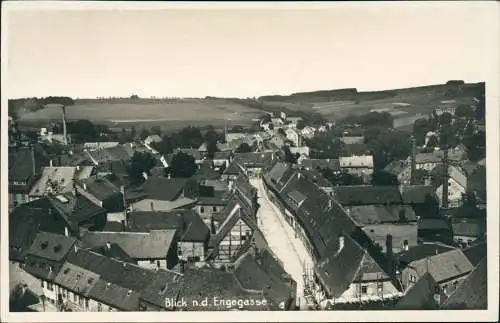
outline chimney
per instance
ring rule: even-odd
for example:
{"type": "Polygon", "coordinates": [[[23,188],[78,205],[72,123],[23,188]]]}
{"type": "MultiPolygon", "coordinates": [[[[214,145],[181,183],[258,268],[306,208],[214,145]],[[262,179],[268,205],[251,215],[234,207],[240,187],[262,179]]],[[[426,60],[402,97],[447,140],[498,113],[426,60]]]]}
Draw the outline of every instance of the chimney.
{"type": "Polygon", "coordinates": [[[414,137],[412,136],[411,140],[412,144],[411,159],[411,174],[410,185],[414,185],[415,183],[416,162],[416,141],[414,137]]]}
{"type": "Polygon", "coordinates": [[[62,115],[63,131],[63,135],[64,145],[66,145],[68,144],[67,135],[66,118],[66,110],[64,104],[62,107],[62,115]]]}
{"type": "Polygon", "coordinates": [[[448,166],[448,148],[446,145],[444,150],[443,167],[443,179],[442,200],[442,208],[447,209],[448,207],[448,188],[449,176],[448,171],[449,173],[448,166]]]}
{"type": "Polygon", "coordinates": [[[51,167],[52,169],[53,165],[53,161],[51,158],[49,162],[49,167],[51,167]]]}
{"type": "Polygon", "coordinates": [[[344,239],[346,239],[342,236],[339,236],[338,241],[339,243],[338,250],[337,254],[341,252],[343,250],[344,246],[344,239]]]}
{"type": "Polygon", "coordinates": [[[68,227],[65,226],[65,236],[68,237],[69,237],[69,232],[68,227]]]}
{"type": "Polygon", "coordinates": [[[78,164],[76,167],[76,171],[80,171],[80,167],[78,164]]]}
{"type": "Polygon", "coordinates": [[[154,212],[155,211],[154,206],[154,202],[152,201],[151,200],[150,205],[151,211],[154,212]]]}
{"type": "Polygon", "coordinates": [[[74,247],[74,252],[77,253],[79,249],[77,244],[75,244],[74,247]]]}
{"type": "Polygon", "coordinates": [[[33,145],[31,147],[31,151],[32,167],[32,171],[33,177],[36,173],[36,169],[35,156],[35,149],[33,145]]]}
{"type": "Polygon", "coordinates": [[[110,241],[106,241],[106,247],[109,251],[111,249],[111,245],[110,241]]]}
{"type": "Polygon", "coordinates": [[[83,183],[83,188],[86,192],[87,189],[87,187],[86,183],[83,183]]]}
{"type": "Polygon", "coordinates": [[[386,246],[387,264],[388,272],[390,277],[392,277],[394,273],[394,262],[393,249],[392,238],[393,238],[391,234],[388,234],[386,237],[386,246]]]}

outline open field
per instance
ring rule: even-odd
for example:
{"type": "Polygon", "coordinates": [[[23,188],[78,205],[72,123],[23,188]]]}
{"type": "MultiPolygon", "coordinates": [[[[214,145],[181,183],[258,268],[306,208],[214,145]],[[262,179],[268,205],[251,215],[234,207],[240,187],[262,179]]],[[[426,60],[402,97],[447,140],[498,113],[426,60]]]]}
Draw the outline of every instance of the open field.
{"type": "MultiPolygon", "coordinates": [[[[298,95],[282,96],[272,100],[265,96],[263,102],[273,105],[281,106],[291,111],[303,111],[319,113],[329,119],[339,119],[351,114],[362,114],[370,112],[372,110],[381,110],[389,112],[402,117],[406,114],[409,116],[419,113],[424,115],[432,112],[435,105],[442,101],[449,100],[444,94],[450,87],[446,85],[432,85],[420,87],[374,92],[360,92],[351,95],[352,99],[340,98],[335,98],[335,91],[332,91],[332,98],[326,98],[325,94],[315,97],[314,92],[298,95]]],[[[464,87],[464,95],[452,98],[459,103],[470,103],[474,89],[478,88],[479,84],[466,84],[464,87]]]]}
{"type": "MultiPolygon", "coordinates": [[[[76,101],[75,105],[66,107],[66,114],[67,120],[87,119],[93,122],[106,124],[122,128],[126,128],[133,125],[137,127],[137,125],[150,127],[157,125],[170,127],[179,125],[181,127],[189,125],[224,125],[226,118],[228,125],[235,124],[248,124],[252,118],[262,114],[261,112],[236,103],[215,99],[204,100],[198,99],[187,100],[146,102],[141,100],[125,102],[108,102],[104,100],[86,100],[76,101]]],[[[45,123],[56,120],[60,120],[62,115],[60,107],[52,104],[44,109],[25,113],[20,118],[20,122],[26,124],[45,123]]]]}

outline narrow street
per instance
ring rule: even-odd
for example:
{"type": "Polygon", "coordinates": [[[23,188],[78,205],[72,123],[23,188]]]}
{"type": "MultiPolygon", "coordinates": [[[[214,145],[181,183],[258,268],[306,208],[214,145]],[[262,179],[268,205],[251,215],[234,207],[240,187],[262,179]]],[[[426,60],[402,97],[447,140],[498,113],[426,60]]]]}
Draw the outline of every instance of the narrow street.
{"type": "Polygon", "coordinates": [[[268,198],[263,185],[262,179],[250,179],[251,184],[258,189],[258,202],[260,206],[257,215],[259,227],[268,243],[271,249],[284,265],[284,269],[288,272],[297,283],[297,299],[301,310],[308,308],[303,294],[304,288],[304,279],[303,275],[306,268],[312,269],[313,262],[301,240],[296,238],[292,228],[285,220],[277,207],[268,198]]]}

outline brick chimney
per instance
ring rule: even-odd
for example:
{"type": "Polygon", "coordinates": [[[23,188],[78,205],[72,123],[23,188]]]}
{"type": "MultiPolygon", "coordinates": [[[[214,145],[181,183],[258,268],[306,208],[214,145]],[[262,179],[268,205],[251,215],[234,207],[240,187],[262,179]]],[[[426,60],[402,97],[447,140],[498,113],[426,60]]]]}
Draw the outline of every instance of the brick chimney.
{"type": "Polygon", "coordinates": [[[386,235],[386,247],[387,265],[388,273],[390,277],[393,277],[395,271],[394,270],[394,266],[395,262],[393,252],[393,238],[391,234],[386,235]]]}

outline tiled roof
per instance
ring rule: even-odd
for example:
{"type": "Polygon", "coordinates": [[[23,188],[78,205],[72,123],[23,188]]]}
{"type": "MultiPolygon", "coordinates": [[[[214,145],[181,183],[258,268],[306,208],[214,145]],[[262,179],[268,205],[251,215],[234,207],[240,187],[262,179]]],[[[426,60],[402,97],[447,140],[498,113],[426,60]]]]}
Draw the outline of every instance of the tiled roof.
{"type": "Polygon", "coordinates": [[[385,171],[391,173],[395,175],[399,175],[404,169],[410,166],[408,162],[403,160],[395,160],[390,163],[384,168],[385,171]]]}
{"type": "MultiPolygon", "coordinates": [[[[417,282],[403,297],[396,305],[395,308],[401,310],[423,310],[438,309],[438,305],[434,300],[434,295],[436,291],[439,286],[429,273],[425,273],[417,282]]],[[[446,296],[440,291],[441,300],[446,296]]]]}
{"type": "Polygon", "coordinates": [[[464,219],[461,221],[453,221],[451,224],[454,235],[459,236],[478,237],[482,237],[486,231],[485,225],[479,221],[473,221],[464,219]]]}
{"type": "Polygon", "coordinates": [[[186,178],[176,178],[154,177],[149,177],[146,181],[141,187],[142,193],[146,194],[149,198],[161,200],[172,201],[176,199],[182,192],[190,180],[186,178]]]}
{"type": "Polygon", "coordinates": [[[91,218],[97,215],[103,214],[107,212],[105,209],[95,204],[80,194],[78,194],[75,196],[71,194],[65,194],[53,197],[49,197],[50,202],[55,209],[75,228],[79,225],[78,224],[91,218]]]}
{"type": "Polygon", "coordinates": [[[178,230],[178,237],[184,241],[206,241],[209,235],[209,230],[198,214],[193,210],[176,210],[178,211],[162,212],[130,212],[130,226],[129,230],[136,232],[148,232],[151,230],[178,230]]]}
{"type": "Polygon", "coordinates": [[[358,274],[365,255],[363,250],[349,235],[345,235],[344,240],[344,248],[337,254],[334,250],[332,255],[326,258],[316,266],[316,271],[319,277],[327,287],[328,293],[334,297],[339,297],[347,290],[358,274]]]}
{"type": "Polygon", "coordinates": [[[361,185],[357,186],[339,186],[334,188],[334,195],[341,205],[359,205],[382,204],[401,204],[402,200],[401,195],[397,186],[376,186],[361,185]]]}
{"type": "Polygon", "coordinates": [[[89,247],[95,247],[104,245],[108,242],[115,243],[118,245],[131,257],[135,259],[154,259],[165,258],[175,236],[175,230],[153,230],[148,233],[130,232],[88,232],[82,237],[82,241],[89,247]]]}
{"type": "Polygon", "coordinates": [[[446,299],[442,306],[443,309],[487,309],[487,293],[488,289],[487,270],[487,263],[486,258],[479,262],[479,263],[473,270],[466,279],[448,299],[446,299]]]}
{"type": "Polygon", "coordinates": [[[139,311],[139,294],[126,288],[110,283],[108,281],[101,279],[97,279],[95,284],[92,287],[88,295],[91,298],[105,304],[123,311],[139,311]]]}
{"type": "Polygon", "coordinates": [[[193,157],[195,160],[195,161],[199,160],[203,160],[202,159],[200,152],[196,149],[186,148],[178,148],[174,150],[174,154],[179,153],[177,152],[182,152],[193,157]]]}
{"type": "Polygon", "coordinates": [[[431,197],[435,196],[433,187],[429,185],[413,185],[409,186],[403,186],[401,189],[401,193],[402,199],[404,204],[421,204],[425,202],[427,197],[431,196],[431,197]]]}
{"type": "Polygon", "coordinates": [[[106,245],[99,246],[89,249],[92,251],[107,257],[114,258],[121,261],[130,262],[134,262],[134,261],[118,244],[114,243],[110,243],[109,247],[106,245]]]}
{"type": "Polygon", "coordinates": [[[314,169],[319,168],[324,169],[328,168],[334,171],[336,171],[340,170],[340,163],[338,159],[306,159],[302,160],[301,165],[306,168],[314,169]]]}
{"type": "Polygon", "coordinates": [[[274,152],[252,152],[248,153],[235,153],[234,158],[241,166],[246,167],[258,167],[263,168],[273,163],[274,157],[274,152]]]}
{"type": "Polygon", "coordinates": [[[103,163],[111,161],[127,161],[132,157],[128,151],[121,145],[113,147],[105,148],[96,149],[98,150],[87,151],[87,153],[92,159],[98,163],[103,163]]]}
{"type": "Polygon", "coordinates": [[[286,302],[295,295],[295,291],[284,278],[288,276],[281,266],[265,249],[262,254],[251,255],[248,253],[242,257],[235,270],[235,275],[243,288],[253,290],[263,290],[265,295],[276,307],[282,302],[286,302]]]}
{"type": "Polygon", "coordinates": [[[428,272],[432,275],[433,279],[438,283],[455,277],[462,276],[472,271],[473,267],[472,265],[463,252],[459,249],[454,249],[449,251],[411,262],[410,265],[413,269],[417,271],[418,275],[421,276],[428,272]]]}
{"type": "MultiPolygon", "coordinates": [[[[33,165],[32,150],[29,148],[19,148],[15,149],[9,149],[8,158],[8,165],[9,171],[8,176],[9,182],[18,181],[25,181],[29,179],[33,174],[33,165]]],[[[48,157],[40,145],[35,145],[33,149],[34,149],[35,161],[35,171],[38,173],[43,166],[49,166],[49,159],[48,157]]]]}
{"type": "Polygon", "coordinates": [[[486,257],[487,253],[487,247],[486,242],[482,241],[480,242],[475,244],[463,250],[464,253],[470,262],[475,266],[484,258],[486,257]]]}
{"type": "Polygon", "coordinates": [[[346,206],[344,207],[349,215],[360,225],[366,225],[380,223],[396,223],[400,222],[400,217],[404,217],[408,221],[417,221],[414,210],[410,206],[400,205],[396,206],[392,205],[375,205],[370,205],[346,206]]]}
{"type": "MultiPolygon", "coordinates": [[[[224,304],[214,304],[214,302],[209,302],[207,307],[194,307],[192,300],[201,300],[207,297],[211,300],[215,297],[222,299],[230,299],[232,300],[245,299],[257,301],[262,301],[264,298],[262,292],[250,292],[243,290],[233,274],[214,269],[204,268],[195,270],[187,267],[184,274],[184,280],[190,282],[184,285],[178,296],[186,300],[188,306],[186,310],[223,311],[229,310],[224,304]]],[[[267,306],[255,306],[244,307],[248,310],[268,310],[267,306]]],[[[233,309],[238,307],[234,305],[233,309]]]]}
{"type": "Polygon", "coordinates": [[[97,177],[90,177],[86,179],[77,182],[80,187],[85,187],[84,190],[88,191],[92,195],[101,201],[105,201],[110,198],[120,195],[121,196],[120,188],[115,186],[114,184],[105,177],[101,176],[97,177]]]}
{"type": "Polygon", "coordinates": [[[215,152],[214,155],[213,159],[216,160],[229,160],[231,153],[231,151],[218,151],[220,152],[215,152]]]}
{"type": "Polygon", "coordinates": [[[386,242],[387,236],[389,233],[392,237],[392,244],[393,248],[397,248],[402,249],[405,239],[408,243],[408,246],[411,247],[416,246],[418,242],[418,232],[416,223],[409,224],[385,224],[367,225],[362,228],[366,234],[373,242],[378,244],[382,247],[384,252],[386,252],[386,242]]]}
{"type": "Polygon", "coordinates": [[[242,167],[237,161],[233,160],[229,165],[224,171],[223,174],[226,175],[244,175],[245,173],[244,169],[242,167]]]}
{"type": "Polygon", "coordinates": [[[426,243],[422,244],[412,247],[410,247],[408,251],[405,251],[398,254],[397,257],[399,261],[403,267],[407,264],[411,263],[411,262],[442,253],[449,251],[454,249],[454,247],[445,245],[438,243],[426,243]]]}
{"type": "Polygon", "coordinates": [[[418,221],[418,226],[419,230],[451,230],[451,228],[448,222],[443,218],[423,218],[419,220],[418,221]]]}
{"type": "Polygon", "coordinates": [[[72,237],[67,237],[63,235],[56,234],[45,232],[38,232],[28,252],[28,254],[54,261],[60,261],[65,258],[68,253],[76,242],[76,239],[72,237]]]}
{"type": "Polygon", "coordinates": [[[91,290],[98,281],[99,279],[99,275],[93,272],[67,262],[63,264],[54,280],[55,283],[69,290],[77,292],[81,295],[88,297],[91,290]]]}
{"type": "Polygon", "coordinates": [[[57,193],[61,194],[68,193],[72,192],[73,188],[73,180],[75,176],[76,172],[76,167],[44,167],[40,178],[33,186],[30,192],[30,196],[43,196],[49,193],[57,193]]]}

